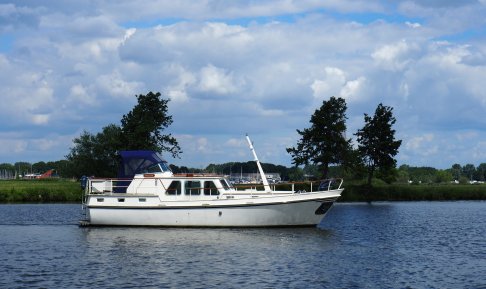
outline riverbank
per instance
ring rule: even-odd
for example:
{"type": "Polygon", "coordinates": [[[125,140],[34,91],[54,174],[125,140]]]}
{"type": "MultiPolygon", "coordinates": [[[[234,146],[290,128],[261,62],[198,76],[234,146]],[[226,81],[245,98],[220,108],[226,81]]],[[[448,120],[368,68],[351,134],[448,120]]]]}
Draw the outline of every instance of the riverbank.
{"type": "Polygon", "coordinates": [[[365,185],[356,185],[350,184],[344,186],[345,190],[338,202],[357,202],[380,201],[443,201],[466,200],[486,200],[486,185],[479,185],[441,184],[423,184],[419,185],[393,184],[389,185],[385,184],[369,187],[365,185]]]}
{"type": "MultiPolygon", "coordinates": [[[[449,184],[445,185],[431,184],[412,185],[400,184],[394,184],[390,185],[384,184],[375,185],[372,187],[345,181],[343,187],[345,188],[339,202],[394,201],[437,201],[460,200],[486,200],[486,185],[471,185],[449,184]]],[[[42,180],[4,180],[0,181],[0,203],[80,203],[82,198],[82,192],[79,182],[66,179],[44,179],[42,180]]],[[[303,187],[298,189],[310,191],[310,187],[303,187]]]]}
{"type": "Polygon", "coordinates": [[[79,182],[65,179],[43,179],[39,180],[0,180],[0,203],[80,203],[82,198],[82,191],[79,182]]]}

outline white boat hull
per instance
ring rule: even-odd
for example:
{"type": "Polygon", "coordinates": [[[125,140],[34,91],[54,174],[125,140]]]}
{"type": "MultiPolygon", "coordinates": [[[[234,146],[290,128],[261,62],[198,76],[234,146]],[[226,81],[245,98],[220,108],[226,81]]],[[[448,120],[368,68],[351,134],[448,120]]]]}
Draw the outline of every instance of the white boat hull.
{"type": "Polygon", "coordinates": [[[155,206],[130,206],[126,196],[126,206],[88,206],[89,221],[91,225],[130,226],[158,226],[181,227],[268,227],[291,226],[313,226],[321,222],[328,210],[339,194],[328,194],[323,198],[322,194],[297,195],[280,197],[262,198],[258,200],[248,199],[248,203],[241,200],[220,200],[209,202],[180,202],[155,206]]]}

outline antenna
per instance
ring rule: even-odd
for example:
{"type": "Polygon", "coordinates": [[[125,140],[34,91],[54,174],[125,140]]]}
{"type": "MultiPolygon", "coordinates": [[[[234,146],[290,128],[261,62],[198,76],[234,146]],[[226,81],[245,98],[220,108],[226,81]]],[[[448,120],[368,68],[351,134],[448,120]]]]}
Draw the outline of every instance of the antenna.
{"type": "Polygon", "coordinates": [[[271,190],[271,189],[262,168],[252,143],[248,135],[249,134],[246,134],[246,138],[249,145],[251,151],[252,151],[254,158],[255,161],[259,170],[260,175],[266,192],[270,192],[271,190]]]}

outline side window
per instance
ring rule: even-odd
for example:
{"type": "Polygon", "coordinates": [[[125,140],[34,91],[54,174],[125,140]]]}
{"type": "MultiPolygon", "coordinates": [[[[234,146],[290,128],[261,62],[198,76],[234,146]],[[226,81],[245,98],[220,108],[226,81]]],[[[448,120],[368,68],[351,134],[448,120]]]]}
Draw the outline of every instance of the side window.
{"type": "Polygon", "coordinates": [[[161,170],[158,164],[155,164],[149,167],[144,171],[147,173],[156,173],[161,172],[161,170]]]}
{"type": "Polygon", "coordinates": [[[204,184],[204,195],[219,195],[219,192],[216,186],[213,181],[205,181],[204,184]]]}
{"type": "Polygon", "coordinates": [[[229,190],[230,188],[228,184],[225,179],[220,179],[220,181],[222,185],[225,190],[229,190]]]}
{"type": "Polygon", "coordinates": [[[185,194],[188,195],[200,195],[200,191],[201,187],[200,181],[186,181],[185,184],[185,194]]]}
{"type": "Polygon", "coordinates": [[[172,182],[168,188],[166,192],[167,195],[180,195],[181,193],[181,182],[179,181],[172,181],[172,182]]]}

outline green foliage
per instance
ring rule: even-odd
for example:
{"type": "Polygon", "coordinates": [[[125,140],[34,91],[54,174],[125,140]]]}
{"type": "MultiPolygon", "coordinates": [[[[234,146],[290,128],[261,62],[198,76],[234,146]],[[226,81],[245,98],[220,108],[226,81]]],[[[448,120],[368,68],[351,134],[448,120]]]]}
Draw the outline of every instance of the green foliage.
{"type": "Polygon", "coordinates": [[[452,175],[449,171],[445,170],[437,170],[435,177],[435,183],[449,183],[453,180],[453,176],[452,175]]]}
{"type": "Polygon", "coordinates": [[[92,134],[86,131],[83,132],[80,137],[73,140],[74,146],[66,157],[72,164],[73,170],[73,174],[77,177],[84,175],[104,177],[115,177],[116,175],[118,161],[117,152],[123,148],[123,144],[121,140],[121,131],[119,127],[113,124],[111,124],[103,128],[103,131],[95,135],[92,134]]]}
{"type": "Polygon", "coordinates": [[[296,130],[301,137],[296,147],[287,148],[287,150],[292,156],[293,164],[298,165],[307,164],[311,163],[319,166],[323,178],[327,178],[330,164],[345,164],[348,157],[348,153],[351,149],[351,140],[345,138],[346,126],[346,117],[345,113],[347,108],[344,98],[339,98],[331,97],[328,101],[324,101],[321,107],[315,111],[310,120],[311,127],[303,130],[296,130]]]}
{"type": "Polygon", "coordinates": [[[476,170],[476,174],[474,178],[475,180],[480,181],[486,181],[486,163],[481,163],[477,168],[476,170]]]}
{"type": "Polygon", "coordinates": [[[380,185],[376,184],[370,189],[365,185],[352,185],[346,184],[342,195],[338,202],[353,202],[376,201],[440,201],[463,200],[486,200],[486,185],[423,185],[419,186],[401,185],[380,185]]]}
{"type": "Polygon", "coordinates": [[[289,180],[296,181],[303,181],[304,179],[304,173],[302,169],[296,166],[293,166],[295,167],[290,168],[288,174],[288,176],[289,180]]]}
{"type": "Polygon", "coordinates": [[[167,104],[169,100],[162,99],[160,93],[154,93],[150,92],[146,95],[137,95],[138,104],[128,114],[123,116],[120,127],[114,124],[103,127],[102,132],[95,135],[84,130],[80,137],[73,140],[74,145],[66,157],[71,164],[71,172],[73,176],[79,177],[83,175],[91,175],[107,177],[115,177],[119,161],[118,156],[118,152],[124,150],[151,150],[159,152],[166,151],[170,152],[174,157],[181,153],[177,140],[169,134],[163,135],[162,131],[172,123],[172,117],[167,114],[167,104]]]}
{"type": "Polygon", "coordinates": [[[393,157],[396,155],[401,144],[401,140],[395,140],[395,131],[391,128],[396,121],[392,113],[393,108],[384,106],[380,103],[376,109],[373,117],[372,117],[364,113],[365,126],[356,133],[358,145],[358,152],[366,167],[368,172],[368,185],[371,185],[371,180],[376,169],[379,169],[380,176],[388,179],[394,176],[386,175],[392,172],[396,165],[396,161],[393,157]]]}
{"type": "Polygon", "coordinates": [[[169,100],[162,99],[160,93],[149,92],[147,95],[137,95],[138,103],[128,114],[124,115],[121,121],[122,140],[126,150],[151,150],[159,152],[168,151],[173,157],[177,157],[182,152],[176,139],[169,134],[162,134],[162,131],[172,124],[172,116],[168,115],[168,105],[169,100]]]}

